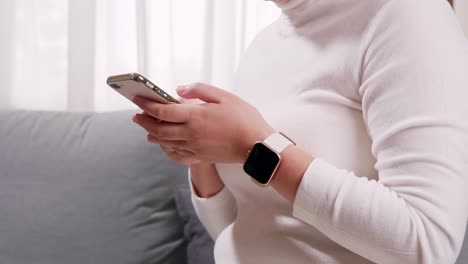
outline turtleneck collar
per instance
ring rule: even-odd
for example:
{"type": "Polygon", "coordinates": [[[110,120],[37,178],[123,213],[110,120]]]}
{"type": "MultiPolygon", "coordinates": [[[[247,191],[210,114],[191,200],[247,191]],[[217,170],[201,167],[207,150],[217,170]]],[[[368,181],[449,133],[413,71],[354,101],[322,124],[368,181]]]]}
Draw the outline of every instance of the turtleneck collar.
{"type": "Polygon", "coordinates": [[[284,11],[289,11],[296,8],[301,5],[308,0],[290,0],[284,3],[276,3],[276,5],[282,9],[284,11]]]}
{"type": "Polygon", "coordinates": [[[311,19],[310,14],[311,9],[314,4],[321,0],[290,0],[283,3],[276,3],[277,6],[282,9],[282,11],[285,15],[292,23],[297,25],[302,24],[311,19]]]}

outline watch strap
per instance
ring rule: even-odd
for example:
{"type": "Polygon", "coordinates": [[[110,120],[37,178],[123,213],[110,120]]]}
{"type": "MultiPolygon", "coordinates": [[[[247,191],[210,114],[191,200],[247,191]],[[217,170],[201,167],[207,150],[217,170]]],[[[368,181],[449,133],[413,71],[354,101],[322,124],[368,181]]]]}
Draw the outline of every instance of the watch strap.
{"type": "Polygon", "coordinates": [[[287,136],[280,132],[278,132],[271,135],[264,140],[263,143],[267,145],[271,148],[278,153],[280,153],[284,151],[287,147],[291,145],[295,145],[295,142],[288,138],[287,136]]]}

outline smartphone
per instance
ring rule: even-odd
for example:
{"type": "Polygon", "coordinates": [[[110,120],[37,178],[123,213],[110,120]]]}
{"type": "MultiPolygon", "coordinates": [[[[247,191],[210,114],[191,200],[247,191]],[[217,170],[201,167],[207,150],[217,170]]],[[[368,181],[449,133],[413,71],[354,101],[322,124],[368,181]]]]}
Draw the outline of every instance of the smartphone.
{"type": "Polygon", "coordinates": [[[116,91],[133,102],[134,96],[139,96],[144,97],[157,102],[167,104],[171,103],[175,103],[179,104],[180,102],[143,76],[137,73],[130,73],[126,74],[111,76],[107,80],[107,84],[116,91]]]}

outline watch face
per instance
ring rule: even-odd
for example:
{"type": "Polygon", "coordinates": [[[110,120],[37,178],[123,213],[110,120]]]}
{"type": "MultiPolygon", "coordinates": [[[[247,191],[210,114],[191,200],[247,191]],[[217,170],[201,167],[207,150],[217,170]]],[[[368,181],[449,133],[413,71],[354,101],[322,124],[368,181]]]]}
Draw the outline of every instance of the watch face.
{"type": "Polygon", "coordinates": [[[261,184],[265,185],[269,183],[271,177],[279,163],[280,159],[279,155],[261,143],[256,143],[252,149],[244,165],[244,171],[252,177],[261,184]]]}

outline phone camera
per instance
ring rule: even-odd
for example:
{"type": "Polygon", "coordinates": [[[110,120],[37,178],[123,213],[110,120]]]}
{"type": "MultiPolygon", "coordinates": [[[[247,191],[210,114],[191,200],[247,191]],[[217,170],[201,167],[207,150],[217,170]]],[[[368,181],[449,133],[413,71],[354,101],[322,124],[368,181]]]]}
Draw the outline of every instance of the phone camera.
{"type": "Polygon", "coordinates": [[[117,84],[110,84],[111,87],[115,89],[121,89],[121,86],[117,84]]]}

